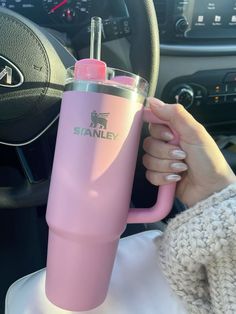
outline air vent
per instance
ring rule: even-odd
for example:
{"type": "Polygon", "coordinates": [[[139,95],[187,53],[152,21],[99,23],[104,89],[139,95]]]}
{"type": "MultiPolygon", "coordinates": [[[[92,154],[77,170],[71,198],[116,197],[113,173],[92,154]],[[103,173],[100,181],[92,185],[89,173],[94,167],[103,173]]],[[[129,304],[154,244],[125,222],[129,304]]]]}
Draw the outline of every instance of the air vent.
{"type": "Polygon", "coordinates": [[[162,25],[166,23],[167,9],[167,0],[154,0],[154,3],[156,11],[158,22],[159,25],[162,25]]]}

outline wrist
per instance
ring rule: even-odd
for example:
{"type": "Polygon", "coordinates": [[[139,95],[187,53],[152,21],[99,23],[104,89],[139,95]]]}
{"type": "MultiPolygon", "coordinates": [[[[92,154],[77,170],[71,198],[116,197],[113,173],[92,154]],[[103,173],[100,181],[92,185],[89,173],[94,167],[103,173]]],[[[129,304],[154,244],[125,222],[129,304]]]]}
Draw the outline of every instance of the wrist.
{"type": "Polygon", "coordinates": [[[236,183],[234,183],[227,186],[221,190],[222,191],[212,193],[210,196],[197,202],[196,204],[188,208],[184,211],[178,215],[172,220],[170,221],[169,225],[171,225],[175,229],[187,222],[191,219],[197,216],[201,215],[206,212],[206,210],[210,208],[214,211],[215,206],[223,206],[223,202],[228,201],[226,202],[230,201],[235,202],[236,198],[236,183]]]}
{"type": "Polygon", "coordinates": [[[222,177],[217,180],[212,184],[208,183],[209,187],[208,189],[207,187],[203,185],[198,188],[196,187],[194,195],[190,198],[184,202],[188,208],[195,206],[198,203],[207,199],[213,195],[213,194],[218,193],[225,189],[229,186],[233,184],[236,184],[236,177],[233,172],[231,175],[222,177]]]}

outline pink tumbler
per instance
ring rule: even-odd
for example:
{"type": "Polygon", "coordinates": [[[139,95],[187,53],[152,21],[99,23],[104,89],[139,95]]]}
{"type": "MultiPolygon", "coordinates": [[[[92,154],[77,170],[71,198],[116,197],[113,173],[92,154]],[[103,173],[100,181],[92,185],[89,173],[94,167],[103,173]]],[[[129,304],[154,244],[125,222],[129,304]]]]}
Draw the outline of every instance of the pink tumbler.
{"type": "Polygon", "coordinates": [[[49,300],[61,308],[73,311],[89,310],[99,305],[104,301],[108,288],[119,239],[127,224],[141,222],[146,223],[160,220],[167,215],[172,206],[175,188],[175,184],[171,184],[160,187],[157,202],[151,209],[133,209],[129,208],[141,129],[143,121],[161,123],[150,111],[143,106],[148,88],[148,83],[140,77],[133,74],[110,68],[106,69],[105,63],[98,61],[93,63],[91,59],[77,61],[75,70],[70,68],[62,101],[60,117],[48,203],[47,214],[47,220],[49,227],[49,238],[46,283],[46,293],[49,300]]]}

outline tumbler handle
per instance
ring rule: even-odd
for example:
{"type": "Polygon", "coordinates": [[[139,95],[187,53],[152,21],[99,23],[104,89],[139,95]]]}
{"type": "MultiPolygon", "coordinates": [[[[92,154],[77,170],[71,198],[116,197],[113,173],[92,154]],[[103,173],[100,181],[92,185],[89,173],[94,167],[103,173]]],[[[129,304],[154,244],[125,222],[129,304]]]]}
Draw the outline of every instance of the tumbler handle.
{"type": "MultiPolygon", "coordinates": [[[[159,190],[157,194],[157,200],[154,206],[149,208],[130,208],[128,215],[127,223],[150,223],[162,220],[162,219],[168,215],[172,207],[174,200],[175,195],[176,183],[171,183],[165,185],[159,186],[159,190]]],[[[169,143],[174,144],[179,144],[179,137],[177,133],[169,126],[168,122],[161,120],[155,116],[149,108],[144,108],[143,117],[144,121],[146,122],[159,124],[166,125],[170,128],[175,138],[169,143]]]]}

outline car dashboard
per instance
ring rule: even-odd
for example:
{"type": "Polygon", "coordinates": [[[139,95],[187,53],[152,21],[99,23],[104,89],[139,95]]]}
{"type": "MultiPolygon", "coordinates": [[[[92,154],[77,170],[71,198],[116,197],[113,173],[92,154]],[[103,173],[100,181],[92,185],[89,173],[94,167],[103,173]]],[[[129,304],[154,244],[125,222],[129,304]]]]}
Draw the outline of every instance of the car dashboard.
{"type": "MultiPolygon", "coordinates": [[[[173,103],[177,101],[185,106],[190,113],[200,122],[204,125],[213,136],[231,136],[236,134],[236,56],[236,1],[230,0],[225,1],[217,0],[208,1],[202,0],[154,0],[158,22],[160,41],[160,59],[159,78],[156,96],[169,103],[173,103]]],[[[65,46],[70,49],[76,58],[88,57],[89,33],[90,20],[92,16],[102,16],[104,25],[103,34],[103,58],[110,65],[132,71],[132,67],[128,60],[129,36],[132,31],[129,22],[129,14],[124,0],[111,1],[106,0],[0,0],[0,6],[10,9],[30,19],[37,24],[53,33],[65,46]]]]}
{"type": "Polygon", "coordinates": [[[190,112],[214,134],[231,134],[236,132],[235,124],[236,120],[236,68],[235,64],[236,42],[236,2],[231,0],[224,1],[216,0],[209,1],[201,0],[154,0],[159,24],[159,28],[161,47],[160,77],[157,95],[166,101],[172,103],[178,101],[184,105],[190,112]]]}
{"type": "Polygon", "coordinates": [[[18,13],[30,19],[39,25],[45,27],[51,27],[57,29],[61,31],[65,30],[69,30],[85,23],[94,15],[101,15],[103,18],[106,14],[106,12],[110,12],[110,2],[106,0],[99,1],[91,0],[77,0],[73,1],[67,0],[0,0],[0,6],[13,10],[18,13]]]}
{"type": "MultiPolygon", "coordinates": [[[[77,40],[79,32],[80,47],[88,43],[87,37],[88,33],[87,27],[89,26],[91,17],[94,16],[101,16],[108,26],[111,24],[113,17],[127,16],[126,8],[123,1],[118,1],[118,5],[113,6],[110,1],[106,0],[45,0],[0,0],[0,6],[14,11],[29,19],[38,25],[52,31],[66,35],[69,40],[73,41],[75,36],[77,40]]],[[[112,36],[108,36],[107,40],[113,39],[114,35],[112,36]]],[[[119,37],[124,34],[120,34],[119,37]]]]}

